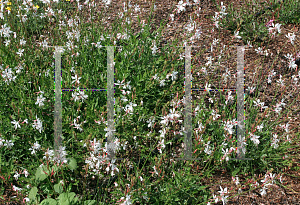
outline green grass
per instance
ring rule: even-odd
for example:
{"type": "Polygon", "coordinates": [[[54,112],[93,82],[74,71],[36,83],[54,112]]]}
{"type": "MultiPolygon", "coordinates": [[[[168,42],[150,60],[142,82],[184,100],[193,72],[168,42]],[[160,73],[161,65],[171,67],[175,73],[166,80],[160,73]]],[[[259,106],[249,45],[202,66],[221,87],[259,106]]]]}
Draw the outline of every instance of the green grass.
{"type": "MultiPolygon", "coordinates": [[[[91,144],[95,138],[104,148],[106,136],[106,124],[94,122],[107,118],[107,97],[105,91],[85,91],[86,99],[74,101],[71,91],[62,91],[62,134],[67,158],[72,160],[61,166],[54,164],[53,160],[44,158],[48,149],[52,151],[54,140],[54,57],[54,48],[42,48],[33,42],[33,36],[38,36],[41,42],[45,39],[40,36],[43,30],[53,26],[48,45],[67,45],[66,31],[71,29],[62,28],[61,30],[46,18],[41,19],[33,16],[33,11],[28,11],[28,20],[21,24],[16,11],[17,1],[11,4],[11,14],[4,13],[4,19],[0,20],[1,25],[7,24],[13,32],[17,33],[17,38],[13,38],[11,33],[9,38],[1,37],[0,64],[2,69],[0,104],[1,138],[0,144],[1,196],[13,185],[23,189],[18,196],[22,201],[26,196],[30,201],[25,204],[77,204],[121,204],[120,198],[130,196],[131,203],[150,204],[206,204],[214,198],[209,188],[210,184],[201,183],[201,179],[211,178],[216,170],[224,169],[233,176],[247,173],[266,173],[271,170],[279,172],[291,163],[291,158],[281,159],[289,155],[288,148],[297,147],[290,143],[285,143],[286,136],[278,136],[278,147],[271,146],[273,137],[277,132],[276,128],[282,121],[270,122],[270,116],[285,116],[296,100],[286,105],[280,113],[275,113],[270,108],[281,102],[282,98],[274,98],[270,106],[265,111],[269,117],[264,116],[254,101],[263,98],[256,88],[254,95],[246,95],[245,103],[246,111],[245,130],[253,130],[252,128],[263,124],[263,128],[251,133],[260,137],[258,146],[251,139],[250,132],[246,133],[247,150],[245,157],[255,159],[251,161],[226,161],[223,157],[236,158],[236,137],[234,119],[236,119],[236,94],[232,92],[233,102],[227,104],[228,92],[222,92],[216,95],[201,91],[194,95],[200,95],[199,100],[194,98],[192,108],[193,114],[192,123],[194,128],[199,128],[199,124],[203,125],[201,138],[195,131],[193,135],[193,158],[203,158],[199,161],[174,161],[175,150],[181,149],[179,157],[183,157],[182,145],[184,134],[182,129],[184,118],[182,101],[175,109],[181,117],[166,125],[161,122],[173,107],[171,101],[179,102],[184,96],[184,58],[178,61],[185,48],[175,48],[176,42],[163,48],[158,53],[152,54],[153,42],[160,43],[160,32],[166,26],[165,22],[156,32],[150,33],[150,24],[143,27],[144,31],[136,36],[131,33],[129,24],[124,24],[124,18],[114,23],[112,31],[105,30],[96,24],[79,23],[80,37],[78,42],[74,37],[74,45],[78,46],[70,51],[66,49],[62,55],[62,88],[75,88],[104,89],[107,81],[107,53],[105,47],[97,48],[90,43],[100,42],[104,46],[113,45],[115,40],[123,46],[122,50],[114,49],[115,65],[115,83],[125,80],[126,88],[115,86],[115,137],[120,141],[120,147],[117,152],[117,156],[125,159],[114,163],[119,171],[106,171],[109,161],[103,161],[103,167],[99,169],[100,175],[95,174],[95,168],[88,165],[86,160],[91,160],[91,144]],[[163,128],[167,130],[164,142],[166,146],[161,153],[151,155],[151,151],[156,148],[161,141],[159,137],[163,128]],[[11,69],[16,79],[5,82],[5,74],[11,69]],[[223,128],[226,120],[234,126],[231,134],[223,128]],[[43,91],[44,105],[37,104],[38,91],[43,91]],[[117,33],[125,34],[125,26],[128,32],[128,39],[117,40],[117,33]],[[42,131],[32,126],[37,118],[42,121],[42,131]],[[14,178],[16,172],[21,173],[26,169],[30,175],[26,177],[23,173],[18,179],[14,178]],[[30,149],[36,141],[40,146],[34,155],[30,149]],[[81,77],[79,85],[72,83],[75,74],[81,77]],[[135,104],[132,113],[126,114],[129,103],[135,104]],[[82,131],[73,127],[74,121],[79,116],[76,124],[81,124],[82,131]],[[20,74],[14,69],[20,63],[24,63],[20,74]],[[116,177],[115,183],[107,181],[113,172],[116,177]],[[152,79],[155,76],[165,80],[165,85],[161,86],[161,81],[152,79]],[[174,72],[178,72],[175,79],[165,77],[174,72]],[[135,163],[138,158],[148,159],[142,164],[135,163]],[[11,140],[14,146],[7,146],[3,140],[11,140]],[[212,118],[213,111],[220,115],[216,120],[212,118]],[[232,148],[232,152],[225,157],[223,152],[232,148]],[[25,49],[21,58],[17,53],[20,49],[25,49]],[[12,123],[17,121],[21,125],[15,129],[12,123]],[[176,137],[182,137],[176,143],[171,140],[176,137]],[[22,38],[26,41],[26,45],[19,45],[22,38]],[[6,39],[12,40],[9,45],[5,46],[6,39]],[[214,103],[209,103],[206,99],[210,96],[214,103]],[[130,92],[122,95],[122,90],[130,92]],[[109,34],[114,38],[106,38],[109,34]],[[71,55],[79,52],[79,56],[71,55]],[[155,174],[154,166],[159,174],[155,174]],[[88,44],[83,39],[89,39],[88,44]],[[73,68],[75,72],[69,71],[73,68]]],[[[204,85],[223,81],[219,78],[216,82],[210,75],[205,82],[203,73],[192,84],[198,88],[204,85]]],[[[67,11],[68,3],[51,4],[55,12],[59,9],[67,11]]],[[[47,6],[37,0],[32,2],[39,5],[38,16],[47,6]]],[[[274,88],[277,93],[283,91],[277,83],[274,88]]],[[[105,150],[99,149],[98,156],[105,156],[105,150]]],[[[226,62],[226,54],[217,61],[226,62]]],[[[246,32],[242,35],[251,38],[246,32]]],[[[58,22],[59,14],[54,21],[58,22]]],[[[218,89],[223,86],[219,83],[218,89]]],[[[201,55],[205,50],[196,55],[201,55]]]]}

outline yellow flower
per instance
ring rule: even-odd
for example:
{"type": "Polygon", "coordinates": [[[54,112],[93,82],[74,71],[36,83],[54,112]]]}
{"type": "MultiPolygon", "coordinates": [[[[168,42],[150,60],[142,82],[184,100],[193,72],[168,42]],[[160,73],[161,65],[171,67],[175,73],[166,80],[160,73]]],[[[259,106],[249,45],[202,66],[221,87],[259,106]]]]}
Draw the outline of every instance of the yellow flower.
{"type": "Polygon", "coordinates": [[[11,2],[8,2],[7,5],[11,5],[11,2]]]}
{"type": "Polygon", "coordinates": [[[6,8],[7,10],[11,10],[11,8],[9,7],[6,8]]]}
{"type": "Polygon", "coordinates": [[[69,1],[71,0],[67,0],[65,1],[69,1]]]}
{"type": "Polygon", "coordinates": [[[38,10],[39,6],[38,5],[35,6],[38,10]]]}

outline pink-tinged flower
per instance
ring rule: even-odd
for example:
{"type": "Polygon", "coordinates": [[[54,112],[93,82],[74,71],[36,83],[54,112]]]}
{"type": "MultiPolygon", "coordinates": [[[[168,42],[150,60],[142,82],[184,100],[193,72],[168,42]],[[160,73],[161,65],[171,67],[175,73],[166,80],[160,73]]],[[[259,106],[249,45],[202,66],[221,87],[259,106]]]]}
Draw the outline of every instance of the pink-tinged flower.
{"type": "Polygon", "coordinates": [[[26,197],[23,199],[23,203],[31,201],[30,200],[30,199],[26,197]]]}
{"type": "Polygon", "coordinates": [[[23,171],[23,174],[25,175],[26,179],[29,174],[26,169],[23,171]]]}
{"type": "Polygon", "coordinates": [[[14,185],[13,186],[13,190],[16,191],[21,191],[22,189],[23,188],[19,188],[14,185]]]}
{"type": "Polygon", "coordinates": [[[274,21],[274,18],[270,20],[266,25],[266,27],[267,27],[271,26],[273,21],[274,21]]]}

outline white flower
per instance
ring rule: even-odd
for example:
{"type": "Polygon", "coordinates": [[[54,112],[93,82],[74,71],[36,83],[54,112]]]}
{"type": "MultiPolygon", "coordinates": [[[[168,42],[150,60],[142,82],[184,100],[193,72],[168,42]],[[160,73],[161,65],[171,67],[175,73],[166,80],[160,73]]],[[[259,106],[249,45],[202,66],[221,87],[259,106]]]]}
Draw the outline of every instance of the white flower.
{"type": "Polygon", "coordinates": [[[15,67],[16,71],[16,73],[20,73],[21,71],[22,69],[23,71],[23,67],[20,65],[19,65],[15,67]]]}
{"type": "Polygon", "coordinates": [[[288,38],[289,38],[289,40],[293,46],[294,42],[293,41],[295,40],[295,36],[294,32],[292,33],[287,33],[289,34],[285,36],[288,38]]]}
{"type": "Polygon", "coordinates": [[[263,126],[263,122],[262,124],[257,126],[257,128],[261,133],[263,126]]]}
{"type": "Polygon", "coordinates": [[[54,155],[54,151],[53,150],[49,150],[49,148],[48,148],[44,155],[46,155],[42,158],[48,160],[52,159],[52,158],[54,155]]]}
{"type": "Polygon", "coordinates": [[[22,189],[23,188],[19,188],[14,185],[13,186],[13,190],[16,191],[21,191],[22,189]]]}
{"type": "MultiPolygon", "coordinates": [[[[155,54],[158,49],[155,44],[155,43],[154,41],[154,46],[155,47],[151,48],[152,52],[152,54],[155,54]]],[[[153,44],[152,43],[152,45],[153,45],[153,44]]]]}
{"type": "Polygon", "coordinates": [[[233,181],[234,181],[236,185],[241,184],[239,182],[239,178],[237,177],[234,179],[233,177],[233,181]]]}
{"type": "Polygon", "coordinates": [[[20,176],[20,174],[16,171],[15,170],[15,175],[13,176],[17,181],[20,176]]]}
{"type": "Polygon", "coordinates": [[[27,42],[23,39],[20,39],[20,45],[25,45],[26,43],[27,42]]]}
{"type": "Polygon", "coordinates": [[[209,60],[208,61],[205,65],[211,65],[213,60],[214,60],[214,57],[213,59],[211,55],[210,57],[205,57],[209,60]]]}
{"type": "Polygon", "coordinates": [[[127,194],[126,197],[126,199],[123,204],[125,205],[129,205],[133,203],[132,202],[130,198],[132,198],[130,197],[132,196],[127,194]]]}
{"type": "Polygon", "coordinates": [[[185,58],[184,54],[180,54],[179,56],[181,57],[178,59],[182,60],[183,58],[184,56],[185,58]]]}
{"type": "Polygon", "coordinates": [[[290,68],[296,69],[297,67],[297,63],[296,65],[294,60],[291,60],[289,63],[289,68],[290,68]]]}
{"type": "Polygon", "coordinates": [[[15,81],[16,77],[17,76],[13,76],[13,72],[12,72],[11,68],[9,68],[7,67],[2,73],[2,77],[4,78],[6,83],[8,84],[6,85],[10,84],[7,82],[12,80],[15,81]]]}
{"type": "Polygon", "coordinates": [[[41,95],[37,97],[37,102],[34,104],[39,104],[39,106],[43,106],[45,104],[43,102],[45,99],[42,94],[41,95]]]}
{"type": "Polygon", "coordinates": [[[215,112],[215,110],[212,111],[213,120],[215,120],[219,117],[221,116],[215,112]]]}
{"type": "Polygon", "coordinates": [[[179,5],[175,5],[178,7],[178,13],[182,12],[180,11],[185,11],[185,9],[186,3],[183,3],[183,1],[181,1],[177,4],[179,5]]]}
{"type": "Polygon", "coordinates": [[[26,197],[23,199],[27,202],[31,201],[30,200],[30,199],[26,197]]]}
{"type": "Polygon", "coordinates": [[[121,83],[118,79],[117,83],[115,83],[115,85],[119,85],[119,87],[123,86],[125,84],[123,84],[125,80],[125,78],[121,83]]]}
{"type": "Polygon", "coordinates": [[[4,146],[3,145],[3,142],[5,142],[5,140],[1,138],[0,139],[0,147],[4,146]]]}
{"type": "Polygon", "coordinates": [[[29,174],[27,170],[25,169],[23,172],[23,173],[25,176],[27,178],[29,174]]]}
{"type": "Polygon", "coordinates": [[[135,4],[134,8],[135,7],[134,11],[135,9],[135,13],[136,12],[140,11],[140,6],[136,4],[135,4]]]}
{"type": "MultiPolygon", "coordinates": [[[[82,103],[84,99],[88,97],[88,95],[84,95],[84,91],[78,91],[78,94],[77,92],[73,93],[72,94],[73,99],[74,97],[75,102],[80,99],[82,100],[82,103]]],[[[76,89],[79,90],[79,87],[76,89]]]]}
{"type": "Polygon", "coordinates": [[[127,89],[126,88],[130,90],[131,90],[131,86],[129,85],[131,81],[130,81],[124,85],[123,88],[123,89],[127,89]]]}
{"type": "Polygon", "coordinates": [[[223,190],[224,189],[220,186],[221,191],[218,191],[222,197],[225,193],[229,193],[227,191],[227,187],[223,190]]]}
{"type": "Polygon", "coordinates": [[[11,140],[6,140],[6,143],[3,145],[6,146],[9,148],[10,148],[15,144],[11,142],[13,141],[11,140]]]}
{"type": "Polygon", "coordinates": [[[218,39],[214,39],[212,45],[216,45],[216,43],[220,40],[218,39]]]}
{"type": "Polygon", "coordinates": [[[230,133],[228,134],[233,134],[233,129],[232,131],[233,125],[229,122],[227,121],[225,124],[224,129],[228,131],[230,133]]]}
{"type": "Polygon", "coordinates": [[[254,47],[252,46],[250,41],[247,41],[247,45],[250,47],[254,47]]]}
{"type": "Polygon", "coordinates": [[[15,121],[13,121],[10,123],[14,124],[15,130],[18,128],[21,128],[19,122],[14,120],[15,121]]]}
{"type": "Polygon", "coordinates": [[[35,154],[37,149],[38,150],[39,150],[41,146],[42,145],[39,145],[37,141],[36,141],[32,147],[28,149],[33,151],[31,153],[31,154],[35,154]]]}
{"type": "Polygon", "coordinates": [[[284,86],[284,82],[283,84],[284,80],[282,80],[282,75],[280,75],[280,79],[276,81],[282,85],[280,86],[284,86]]]}
{"type": "Polygon", "coordinates": [[[239,31],[235,31],[234,33],[234,37],[237,38],[241,38],[243,37],[239,36],[238,37],[239,31]]]}
{"type": "Polygon", "coordinates": [[[72,67],[70,71],[75,73],[74,67],[72,67]]]}
{"type": "Polygon", "coordinates": [[[225,103],[226,103],[226,106],[229,100],[230,102],[230,99],[234,99],[231,95],[232,91],[229,91],[227,99],[225,103]]]}
{"type": "Polygon", "coordinates": [[[41,146],[42,145],[39,145],[37,141],[36,141],[33,146],[33,148],[39,150],[41,146]]]}
{"type": "Polygon", "coordinates": [[[228,14],[223,12],[227,11],[226,10],[226,6],[223,5],[223,2],[221,2],[221,12],[219,13],[228,14]]]}
{"type": "Polygon", "coordinates": [[[75,81],[78,85],[80,82],[79,80],[82,78],[80,76],[79,79],[77,74],[76,73],[75,77],[71,76],[72,79],[76,79],[73,81],[72,80],[72,85],[75,81]]]}
{"type": "Polygon", "coordinates": [[[32,126],[34,127],[32,128],[37,128],[35,129],[39,130],[40,134],[41,133],[42,127],[42,122],[39,118],[38,119],[36,115],[37,120],[34,120],[34,122],[32,126]]]}
{"type": "Polygon", "coordinates": [[[259,193],[263,196],[266,195],[266,189],[268,188],[264,187],[262,188],[264,189],[260,189],[261,193],[259,193]]]}
{"type": "Polygon", "coordinates": [[[276,29],[277,27],[278,33],[282,33],[281,32],[280,28],[281,24],[277,23],[276,22],[275,27],[276,29]]]}
{"type": "Polygon", "coordinates": [[[121,90],[123,95],[130,94],[130,91],[121,90]]]}
{"type": "Polygon", "coordinates": [[[251,137],[252,137],[251,139],[254,143],[255,144],[257,145],[261,142],[257,139],[261,137],[260,136],[252,135],[251,133],[251,137]]]}
{"type": "Polygon", "coordinates": [[[215,201],[216,204],[219,200],[217,196],[213,194],[213,197],[215,201]]]}
{"type": "Polygon", "coordinates": [[[140,180],[143,181],[142,175],[141,177],[140,175],[140,180]]]}
{"type": "Polygon", "coordinates": [[[17,54],[21,56],[20,57],[23,55],[24,49],[18,49],[18,50],[17,54]]]}
{"type": "Polygon", "coordinates": [[[224,205],[228,202],[227,198],[230,196],[221,196],[221,199],[223,203],[223,205],[224,205]]]}
{"type": "Polygon", "coordinates": [[[165,82],[164,84],[165,80],[161,80],[160,83],[160,87],[164,86],[165,84],[165,82]]]}
{"type": "Polygon", "coordinates": [[[284,56],[289,60],[293,60],[294,59],[292,54],[287,53],[289,54],[285,55],[284,56]]]}
{"type": "MultiPolygon", "coordinates": [[[[169,115],[172,120],[174,117],[179,118],[180,116],[180,115],[176,113],[175,108],[171,109],[170,110],[170,114],[169,115]]],[[[171,120],[171,122],[172,122],[172,121],[171,120]]]]}
{"type": "MultiPolygon", "coordinates": [[[[75,126],[74,128],[79,129],[80,131],[84,131],[83,130],[80,126],[82,125],[82,123],[78,124],[76,123],[76,119],[74,119],[74,124],[70,124],[72,125],[76,125],[75,126]]],[[[76,117],[79,118],[80,118],[80,116],[76,117]]],[[[87,121],[82,122],[84,123],[87,121]]]]}
{"type": "Polygon", "coordinates": [[[212,147],[209,146],[210,142],[209,140],[207,143],[207,144],[204,145],[206,146],[204,152],[209,155],[211,154],[212,150],[210,148],[212,147]]]}
{"type": "MultiPolygon", "coordinates": [[[[148,200],[148,197],[147,196],[143,196],[144,199],[147,200],[148,200]]],[[[146,195],[147,195],[147,192],[143,193],[146,195]]]]}
{"type": "Polygon", "coordinates": [[[259,54],[263,54],[262,49],[261,47],[257,47],[259,48],[254,50],[259,54]]]}
{"type": "Polygon", "coordinates": [[[279,142],[279,139],[277,139],[278,135],[277,134],[273,134],[273,137],[271,145],[273,148],[277,149],[279,145],[276,143],[279,142]]]}
{"type": "Polygon", "coordinates": [[[0,29],[1,38],[3,33],[4,35],[4,37],[10,37],[10,34],[8,33],[12,33],[14,32],[10,30],[10,27],[7,27],[6,24],[6,23],[3,25],[1,25],[2,29],[0,29]]]}
{"type": "Polygon", "coordinates": [[[65,157],[67,154],[66,150],[65,152],[65,147],[60,146],[58,151],[58,155],[57,156],[53,158],[53,160],[59,163],[63,163],[62,162],[66,164],[67,163],[67,159],[65,157]]]}
{"type": "Polygon", "coordinates": [[[222,147],[222,151],[224,155],[225,158],[226,156],[226,161],[229,161],[229,157],[227,156],[229,153],[229,151],[227,147],[225,151],[222,147]]]}
{"type": "Polygon", "coordinates": [[[124,109],[125,111],[129,111],[131,114],[133,111],[133,106],[137,106],[137,104],[133,104],[131,101],[130,103],[126,105],[124,109]]]}
{"type": "Polygon", "coordinates": [[[156,73],[155,76],[151,77],[156,80],[156,79],[159,80],[159,76],[158,78],[156,73]]]}
{"type": "Polygon", "coordinates": [[[179,72],[173,71],[172,75],[171,76],[172,81],[176,80],[177,78],[176,74],[179,72]]]}
{"type": "Polygon", "coordinates": [[[201,32],[202,34],[201,28],[197,29],[195,31],[195,37],[199,39],[200,37],[201,32]]]}
{"type": "Polygon", "coordinates": [[[7,47],[11,41],[7,39],[7,40],[4,41],[5,46],[7,47]]]}
{"type": "Polygon", "coordinates": [[[253,93],[256,87],[248,87],[246,90],[250,92],[250,94],[253,93]]]}
{"type": "Polygon", "coordinates": [[[153,166],[153,168],[156,174],[158,175],[158,173],[155,166],[153,166]]]}
{"type": "Polygon", "coordinates": [[[289,128],[289,123],[288,123],[284,126],[282,127],[284,127],[286,132],[289,132],[288,126],[289,128]]]}
{"type": "Polygon", "coordinates": [[[209,84],[207,83],[206,82],[205,89],[208,93],[209,91],[211,88],[210,89],[211,84],[207,85],[209,84]]]}

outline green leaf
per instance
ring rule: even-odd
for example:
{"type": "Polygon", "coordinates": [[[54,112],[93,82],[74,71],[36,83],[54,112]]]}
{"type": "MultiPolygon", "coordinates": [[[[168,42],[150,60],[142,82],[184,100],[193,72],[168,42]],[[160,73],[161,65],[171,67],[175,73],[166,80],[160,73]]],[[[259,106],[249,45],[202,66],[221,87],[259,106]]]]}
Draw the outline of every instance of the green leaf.
{"type": "Polygon", "coordinates": [[[46,198],[48,199],[43,200],[40,205],[57,205],[57,204],[56,200],[55,200],[51,198],[46,198]]]}
{"type": "Polygon", "coordinates": [[[77,168],[77,164],[76,159],[72,158],[69,163],[68,166],[71,170],[75,170],[77,168]]]}
{"type": "Polygon", "coordinates": [[[83,205],[96,205],[96,201],[94,200],[88,200],[84,201],[83,205]]]}
{"type": "Polygon", "coordinates": [[[69,192],[71,193],[64,193],[60,194],[60,195],[57,199],[59,200],[59,204],[62,205],[71,205],[70,201],[71,203],[75,195],[75,193],[73,192],[69,192]]]}
{"type": "MultiPolygon", "coordinates": [[[[39,167],[36,171],[35,177],[37,178],[35,179],[41,182],[47,178],[47,175],[42,171],[47,171],[45,172],[49,171],[44,169],[45,168],[39,167]]],[[[43,167],[45,167],[44,165],[43,167]]]]}
{"type": "Polygon", "coordinates": [[[57,183],[59,184],[55,184],[54,187],[55,192],[59,193],[60,195],[63,191],[63,188],[61,184],[62,183],[57,183]]]}
{"type": "Polygon", "coordinates": [[[32,187],[29,193],[29,199],[33,201],[34,200],[36,199],[36,195],[38,191],[37,187],[32,187]]]}

